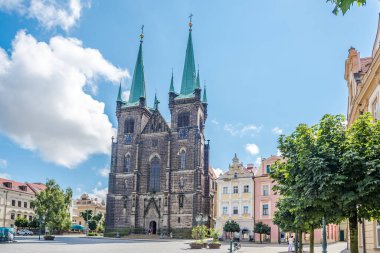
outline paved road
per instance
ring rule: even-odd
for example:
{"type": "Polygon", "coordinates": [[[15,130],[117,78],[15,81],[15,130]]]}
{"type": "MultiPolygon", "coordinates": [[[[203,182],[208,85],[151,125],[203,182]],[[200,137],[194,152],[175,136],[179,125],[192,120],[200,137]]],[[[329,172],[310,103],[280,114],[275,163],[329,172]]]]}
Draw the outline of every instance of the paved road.
{"type": "MultiPolygon", "coordinates": [[[[38,237],[35,236],[31,237],[16,237],[17,243],[8,244],[0,244],[0,252],[3,253],[64,253],[115,253],[125,252],[138,253],[161,253],[194,252],[208,252],[217,253],[221,252],[228,253],[228,245],[222,245],[221,249],[217,250],[201,249],[203,250],[190,250],[188,243],[191,241],[181,240],[135,240],[113,239],[101,239],[66,236],[57,236],[54,241],[38,241],[38,237]]],[[[286,245],[256,245],[244,246],[237,253],[275,253],[286,252],[286,245]]],[[[346,243],[338,243],[330,245],[329,244],[328,253],[339,253],[346,248],[346,243]]],[[[317,247],[315,252],[317,253],[321,252],[321,248],[317,247]]],[[[304,250],[308,250],[307,246],[304,250]]]]}

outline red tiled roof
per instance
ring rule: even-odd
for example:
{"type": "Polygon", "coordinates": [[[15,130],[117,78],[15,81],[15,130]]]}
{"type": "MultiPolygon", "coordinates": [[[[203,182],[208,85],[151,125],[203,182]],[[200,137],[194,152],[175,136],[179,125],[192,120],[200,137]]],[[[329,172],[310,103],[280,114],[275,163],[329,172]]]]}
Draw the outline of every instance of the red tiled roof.
{"type": "Polygon", "coordinates": [[[0,178],[0,189],[6,189],[18,192],[28,193],[29,194],[33,194],[34,196],[34,191],[26,184],[28,183],[23,183],[7,179],[3,178],[0,178]],[[11,188],[5,185],[7,182],[12,184],[11,187],[11,188]],[[22,187],[25,187],[25,190],[22,190],[22,187]]]}
{"type": "Polygon", "coordinates": [[[373,58],[371,57],[368,57],[364,58],[360,58],[361,72],[366,73],[368,70],[372,62],[373,58]]]}
{"type": "Polygon", "coordinates": [[[46,185],[45,185],[41,183],[26,183],[32,190],[35,193],[45,190],[47,188],[46,185]]]}

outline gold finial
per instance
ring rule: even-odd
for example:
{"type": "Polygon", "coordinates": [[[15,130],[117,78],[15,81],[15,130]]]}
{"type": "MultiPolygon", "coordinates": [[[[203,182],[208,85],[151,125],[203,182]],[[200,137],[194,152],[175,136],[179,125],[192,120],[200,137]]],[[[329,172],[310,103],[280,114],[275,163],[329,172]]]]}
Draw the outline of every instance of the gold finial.
{"type": "Polygon", "coordinates": [[[140,42],[143,42],[144,34],[144,25],[142,25],[141,30],[140,38],[140,42]]]}
{"type": "Polygon", "coordinates": [[[189,16],[189,21],[190,19],[189,24],[190,29],[189,29],[191,32],[192,28],[192,19],[193,15],[192,12],[189,16]]]}

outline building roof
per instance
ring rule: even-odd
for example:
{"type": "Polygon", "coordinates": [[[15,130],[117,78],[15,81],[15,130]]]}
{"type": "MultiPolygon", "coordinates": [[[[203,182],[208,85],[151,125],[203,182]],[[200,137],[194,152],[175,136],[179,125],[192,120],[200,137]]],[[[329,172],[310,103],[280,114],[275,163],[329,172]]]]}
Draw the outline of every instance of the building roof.
{"type": "Polygon", "coordinates": [[[145,84],[144,69],[143,58],[142,45],[143,41],[142,39],[143,35],[140,36],[142,36],[140,42],[139,50],[137,59],[134,72],[128,103],[132,103],[131,104],[135,103],[139,101],[140,97],[142,97],[146,98],[145,84]]]}
{"type": "Polygon", "coordinates": [[[46,189],[46,186],[44,184],[38,183],[27,183],[19,182],[3,178],[0,178],[0,189],[4,189],[13,191],[18,192],[34,195],[35,193],[40,191],[46,189]]]}
{"type": "Polygon", "coordinates": [[[181,87],[180,94],[183,95],[188,95],[193,94],[194,90],[196,87],[196,75],[195,62],[193,49],[192,36],[192,30],[190,25],[188,40],[185,59],[183,73],[181,87]]]}

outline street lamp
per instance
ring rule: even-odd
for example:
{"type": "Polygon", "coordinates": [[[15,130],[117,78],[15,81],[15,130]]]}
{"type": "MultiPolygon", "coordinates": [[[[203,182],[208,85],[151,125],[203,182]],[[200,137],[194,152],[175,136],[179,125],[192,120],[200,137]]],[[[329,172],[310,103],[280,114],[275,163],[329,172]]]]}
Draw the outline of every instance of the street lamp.
{"type": "Polygon", "coordinates": [[[199,213],[196,217],[195,219],[200,227],[200,239],[202,242],[202,228],[204,222],[205,224],[208,220],[208,217],[205,215],[201,213],[199,213]]]}

